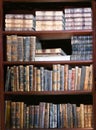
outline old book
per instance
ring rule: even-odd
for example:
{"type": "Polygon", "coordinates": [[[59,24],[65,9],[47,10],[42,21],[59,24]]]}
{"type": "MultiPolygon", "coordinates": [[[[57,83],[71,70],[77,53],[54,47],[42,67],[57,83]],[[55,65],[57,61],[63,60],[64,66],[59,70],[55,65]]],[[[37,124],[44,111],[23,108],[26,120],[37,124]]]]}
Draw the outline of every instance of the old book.
{"type": "Polygon", "coordinates": [[[90,65],[89,69],[89,73],[88,86],[88,90],[92,90],[92,85],[93,77],[92,73],[93,75],[93,67],[94,66],[90,65]]]}
{"type": "Polygon", "coordinates": [[[5,104],[5,124],[6,128],[10,128],[11,124],[11,101],[9,100],[8,102],[6,99],[5,104]]]}
{"type": "Polygon", "coordinates": [[[73,128],[77,128],[78,127],[77,122],[77,117],[76,106],[77,108],[76,104],[72,104],[72,109],[73,121],[73,128]]]}
{"type": "Polygon", "coordinates": [[[26,128],[26,114],[27,108],[27,104],[24,103],[24,107],[23,111],[24,109],[23,113],[24,111],[23,115],[24,119],[23,117],[23,128],[26,128]]]}
{"type": "Polygon", "coordinates": [[[81,68],[79,66],[78,71],[78,73],[77,84],[78,82],[77,86],[77,90],[80,90],[81,78],[81,68]]]}
{"type": "Polygon", "coordinates": [[[14,66],[12,66],[11,69],[11,91],[16,91],[16,86],[14,84],[15,79],[14,70],[14,66]]]}
{"type": "Polygon", "coordinates": [[[67,63],[64,67],[64,90],[68,90],[68,75],[69,65],[67,63]]]}
{"type": "Polygon", "coordinates": [[[29,117],[30,123],[29,124],[29,128],[34,128],[34,105],[30,105],[32,106],[29,106],[29,117]]]}
{"type": "Polygon", "coordinates": [[[20,102],[20,127],[21,129],[24,128],[24,117],[25,119],[24,114],[24,102],[20,102]]]}
{"type": "Polygon", "coordinates": [[[19,75],[20,77],[19,72],[19,67],[17,66],[14,67],[15,71],[14,69],[15,75],[15,80],[14,85],[16,82],[16,91],[20,91],[20,87],[19,84],[20,86],[19,81],[19,75]]]}
{"type": "Polygon", "coordinates": [[[24,91],[24,67],[25,66],[21,65],[19,67],[19,86],[20,88],[19,89],[20,91],[24,91]]]}
{"type": "Polygon", "coordinates": [[[29,90],[32,91],[33,89],[33,65],[29,65],[29,90]]]}
{"type": "Polygon", "coordinates": [[[11,61],[17,61],[18,59],[18,42],[17,35],[12,35],[11,38],[12,38],[11,47],[11,61]]]}
{"type": "Polygon", "coordinates": [[[88,128],[89,123],[88,122],[88,105],[84,105],[84,128],[88,128]]]}
{"type": "Polygon", "coordinates": [[[80,104],[80,111],[81,115],[80,113],[81,124],[81,128],[84,128],[84,104],[80,104]]]}
{"type": "Polygon", "coordinates": [[[75,81],[76,73],[75,68],[72,68],[72,72],[71,79],[71,90],[75,90],[75,83],[76,79],[75,81]]]}
{"type": "Polygon", "coordinates": [[[6,72],[5,87],[5,91],[10,91],[11,90],[10,86],[11,80],[11,71],[8,65],[6,72]]]}
{"type": "Polygon", "coordinates": [[[84,90],[84,85],[86,72],[86,66],[82,66],[81,69],[81,74],[80,78],[81,76],[80,81],[80,90],[84,90]]]}
{"type": "Polygon", "coordinates": [[[63,91],[64,91],[64,65],[61,65],[60,70],[60,90],[63,91]]]}
{"type": "Polygon", "coordinates": [[[60,55],[66,55],[66,53],[60,48],[52,48],[54,49],[50,48],[52,49],[40,49],[36,50],[36,55],[57,55],[55,54],[60,55]]]}
{"type": "Polygon", "coordinates": [[[26,123],[25,121],[26,125],[26,128],[29,128],[29,121],[30,123],[29,118],[29,106],[27,106],[26,109],[26,123]]]}
{"type": "Polygon", "coordinates": [[[53,128],[53,103],[50,103],[49,106],[49,128],[53,128]]]}
{"type": "Polygon", "coordinates": [[[84,86],[84,90],[88,90],[88,86],[89,74],[89,69],[90,71],[89,66],[86,66],[85,75],[84,86]]]}
{"type": "Polygon", "coordinates": [[[69,61],[70,59],[70,55],[63,56],[55,55],[46,55],[48,56],[45,55],[43,56],[35,56],[35,61],[69,61]]]}
{"type": "Polygon", "coordinates": [[[47,75],[48,73],[48,91],[52,91],[52,80],[53,82],[52,75],[52,70],[48,70],[47,75]]]}
{"type": "Polygon", "coordinates": [[[37,68],[36,73],[36,91],[41,91],[41,85],[40,74],[40,70],[41,69],[37,68]]]}
{"type": "Polygon", "coordinates": [[[45,115],[45,107],[46,103],[44,102],[40,102],[39,107],[39,126],[40,128],[44,128],[44,123],[45,119],[44,121],[45,115]]]}
{"type": "Polygon", "coordinates": [[[53,128],[57,128],[57,104],[53,104],[53,128]]]}
{"type": "Polygon", "coordinates": [[[37,41],[36,38],[37,40],[36,36],[31,36],[30,39],[30,60],[33,61],[35,60],[35,56],[36,44],[37,44],[36,41],[37,41]]]}
{"type": "Polygon", "coordinates": [[[71,88],[72,84],[72,69],[69,69],[68,72],[68,90],[71,90],[72,86],[71,88]]]}
{"type": "Polygon", "coordinates": [[[76,113],[77,123],[77,127],[80,128],[81,128],[81,116],[80,118],[81,115],[80,106],[77,106],[76,109],[76,113]]]}
{"type": "Polygon", "coordinates": [[[23,61],[24,59],[24,49],[23,40],[23,36],[19,36],[17,37],[18,43],[18,61],[23,61]]]}
{"type": "Polygon", "coordinates": [[[39,105],[35,105],[34,108],[34,128],[39,128],[39,105]]]}
{"type": "Polygon", "coordinates": [[[45,111],[44,124],[44,128],[49,128],[49,103],[46,103],[45,106],[45,111]]]}
{"type": "Polygon", "coordinates": [[[25,66],[24,67],[24,91],[29,91],[29,65],[25,66]]]}
{"type": "Polygon", "coordinates": [[[20,122],[21,124],[20,119],[20,113],[21,115],[20,108],[20,102],[16,102],[16,114],[15,118],[16,122],[16,128],[20,128],[20,122]]]}
{"type": "Polygon", "coordinates": [[[13,72],[14,70],[13,74],[14,72],[13,76],[14,74],[14,91],[19,91],[19,77],[18,66],[13,66],[13,72]]]}
{"type": "Polygon", "coordinates": [[[28,37],[23,37],[23,41],[24,40],[23,42],[24,46],[24,61],[29,61],[30,59],[30,36],[26,36],[28,37]]]}
{"type": "Polygon", "coordinates": [[[37,67],[34,66],[33,69],[33,91],[36,91],[37,86],[36,88],[37,81],[37,77],[36,79],[37,76],[36,75],[37,67]]]}
{"type": "Polygon", "coordinates": [[[49,72],[48,69],[44,69],[44,91],[48,91],[49,90],[48,81],[49,83],[48,78],[49,78],[48,75],[49,72]]]}
{"type": "Polygon", "coordinates": [[[53,66],[53,71],[52,78],[53,82],[52,80],[53,85],[51,86],[53,87],[53,91],[57,91],[57,71],[58,73],[57,69],[57,65],[55,63],[53,66]]]}
{"type": "Polygon", "coordinates": [[[42,91],[46,90],[44,88],[45,84],[44,77],[45,76],[44,71],[45,73],[44,67],[40,67],[40,75],[41,87],[41,91],[42,91]]]}
{"type": "Polygon", "coordinates": [[[93,109],[92,105],[88,105],[88,127],[91,128],[93,127],[93,109]]]}
{"type": "Polygon", "coordinates": [[[12,38],[11,36],[7,36],[6,38],[7,42],[6,47],[6,53],[7,61],[11,61],[11,50],[12,38]]]}
{"type": "Polygon", "coordinates": [[[57,64],[57,91],[60,91],[60,71],[61,65],[59,64],[57,64]]]}
{"type": "Polygon", "coordinates": [[[57,104],[57,128],[61,128],[61,121],[62,123],[61,116],[61,104],[57,104]]]}
{"type": "Polygon", "coordinates": [[[16,102],[11,102],[11,126],[12,128],[16,128],[16,102]]]}

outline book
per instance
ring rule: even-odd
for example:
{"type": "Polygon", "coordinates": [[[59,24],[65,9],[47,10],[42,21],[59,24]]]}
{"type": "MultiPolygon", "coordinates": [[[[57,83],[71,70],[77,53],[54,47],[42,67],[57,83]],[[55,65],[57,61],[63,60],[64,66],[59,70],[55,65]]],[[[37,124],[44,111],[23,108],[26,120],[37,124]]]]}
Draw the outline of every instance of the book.
{"type": "Polygon", "coordinates": [[[62,56],[57,55],[59,56],[56,55],[55,57],[55,55],[51,56],[47,55],[49,56],[35,56],[35,61],[69,61],[70,59],[70,55],[62,56]]]}
{"type": "Polygon", "coordinates": [[[11,124],[10,126],[11,116],[11,106],[10,108],[11,101],[9,100],[8,102],[6,99],[5,104],[5,124],[6,128],[10,128],[11,124]]]}
{"type": "Polygon", "coordinates": [[[5,87],[5,91],[10,91],[11,90],[10,86],[11,80],[10,81],[11,72],[9,66],[7,68],[6,74],[5,87]]]}
{"type": "Polygon", "coordinates": [[[36,50],[36,55],[66,55],[66,53],[60,48],[51,48],[49,49],[40,49],[36,50]]]}

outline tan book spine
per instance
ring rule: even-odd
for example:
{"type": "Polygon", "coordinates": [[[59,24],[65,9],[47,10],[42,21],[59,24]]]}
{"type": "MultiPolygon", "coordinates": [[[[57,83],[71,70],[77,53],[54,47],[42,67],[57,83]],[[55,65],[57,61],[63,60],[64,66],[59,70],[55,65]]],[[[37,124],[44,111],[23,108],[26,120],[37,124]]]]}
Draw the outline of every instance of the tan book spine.
{"type": "Polygon", "coordinates": [[[88,128],[88,105],[84,105],[84,128],[88,128]]]}
{"type": "Polygon", "coordinates": [[[80,113],[81,124],[81,128],[84,128],[84,104],[80,104],[80,111],[81,115],[80,113]]]}
{"type": "Polygon", "coordinates": [[[54,64],[53,67],[53,75],[52,73],[53,77],[52,75],[53,85],[53,91],[57,91],[57,65],[54,64]]]}
{"type": "Polygon", "coordinates": [[[24,102],[21,102],[20,105],[20,128],[24,128],[24,117],[25,119],[24,114],[24,102]]]}
{"type": "Polygon", "coordinates": [[[88,90],[88,85],[89,73],[89,68],[90,70],[89,66],[86,66],[85,75],[84,88],[84,90],[88,90]]]}
{"type": "Polygon", "coordinates": [[[64,67],[64,90],[68,90],[68,73],[69,65],[67,63],[64,67]]]}
{"type": "Polygon", "coordinates": [[[11,61],[11,50],[12,38],[11,36],[7,36],[6,39],[7,39],[6,50],[7,54],[6,55],[7,61],[11,61]]]}
{"type": "Polygon", "coordinates": [[[36,89],[37,91],[41,91],[41,79],[40,81],[41,77],[40,74],[40,70],[41,69],[37,68],[36,73],[36,89]]]}

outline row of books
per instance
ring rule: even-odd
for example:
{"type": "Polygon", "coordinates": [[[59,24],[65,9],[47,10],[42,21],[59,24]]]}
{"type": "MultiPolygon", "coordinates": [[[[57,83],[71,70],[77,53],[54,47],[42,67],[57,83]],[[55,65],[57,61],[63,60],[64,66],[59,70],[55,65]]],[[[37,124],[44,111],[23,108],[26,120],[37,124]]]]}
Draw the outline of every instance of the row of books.
{"type": "Polygon", "coordinates": [[[6,128],[92,128],[93,126],[93,121],[92,117],[93,114],[92,105],[80,104],[78,106],[75,104],[68,103],[64,104],[55,104],[51,103],[41,102],[37,105],[28,105],[23,102],[17,102],[9,101],[5,101],[5,124],[6,128]]]}
{"type": "Polygon", "coordinates": [[[6,53],[7,57],[7,61],[34,61],[35,59],[35,55],[36,45],[39,44],[39,40],[35,37],[37,36],[23,36],[11,35],[7,35],[6,40],[6,45],[7,55],[6,53]]]}
{"type": "Polygon", "coordinates": [[[29,30],[27,31],[35,30],[36,22],[35,18],[33,14],[6,14],[5,17],[5,30],[9,31],[13,30],[20,31],[24,30],[26,31],[29,30]]]}
{"type": "Polygon", "coordinates": [[[92,41],[92,36],[90,35],[86,35],[88,36],[72,36],[71,39],[72,51],[71,60],[92,60],[93,50],[92,52],[93,48],[92,41]]]}
{"type": "Polygon", "coordinates": [[[52,69],[49,69],[45,67],[41,66],[42,67],[37,67],[33,65],[29,65],[23,66],[24,65],[14,66],[10,66],[12,67],[7,66],[6,75],[5,87],[5,91],[64,91],[85,90],[92,90],[92,65],[87,66],[83,66],[79,67],[79,66],[72,67],[67,64],[66,65],[54,64],[52,65],[52,69]]]}
{"type": "Polygon", "coordinates": [[[14,30],[20,31],[23,30],[27,30],[31,31],[32,30],[36,31],[49,30],[67,30],[88,29],[92,29],[92,13],[91,8],[87,8],[86,7],[82,8],[65,8],[64,10],[58,11],[38,11],[38,9],[35,13],[35,15],[31,14],[6,14],[5,17],[5,30],[9,30],[7,31],[14,30]]]}
{"type": "Polygon", "coordinates": [[[73,29],[77,30],[78,28],[78,30],[82,29],[80,30],[85,29],[92,29],[92,12],[91,8],[67,8],[63,11],[65,11],[64,18],[65,16],[65,30],[75,30],[73,29]]]}

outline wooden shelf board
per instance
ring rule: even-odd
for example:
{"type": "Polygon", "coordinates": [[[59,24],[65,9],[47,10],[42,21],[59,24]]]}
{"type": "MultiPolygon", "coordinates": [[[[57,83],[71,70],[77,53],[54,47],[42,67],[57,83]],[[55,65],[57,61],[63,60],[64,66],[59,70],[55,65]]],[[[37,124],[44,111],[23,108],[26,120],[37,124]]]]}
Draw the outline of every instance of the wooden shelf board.
{"type": "Polygon", "coordinates": [[[17,35],[28,35],[28,36],[32,35],[36,36],[42,40],[42,39],[46,40],[47,39],[67,39],[72,37],[70,36],[79,35],[91,35],[92,34],[92,30],[91,29],[89,30],[71,30],[73,31],[69,30],[70,31],[65,30],[61,30],[55,31],[56,30],[52,31],[3,31],[3,34],[6,35],[14,35],[12,34],[17,35]]]}
{"type": "Polygon", "coordinates": [[[91,2],[91,0],[2,0],[5,2],[91,2]]]}
{"type": "Polygon", "coordinates": [[[75,90],[77,91],[73,90],[75,91],[37,91],[23,92],[5,92],[5,95],[30,95],[28,96],[33,95],[48,95],[46,96],[50,95],[48,96],[53,95],[53,96],[56,95],[85,95],[83,94],[88,95],[86,94],[90,95],[93,93],[91,92],[93,91],[89,90],[84,91],[86,90],[83,91],[79,90],[81,91],[77,90],[79,91],[75,90]]]}

